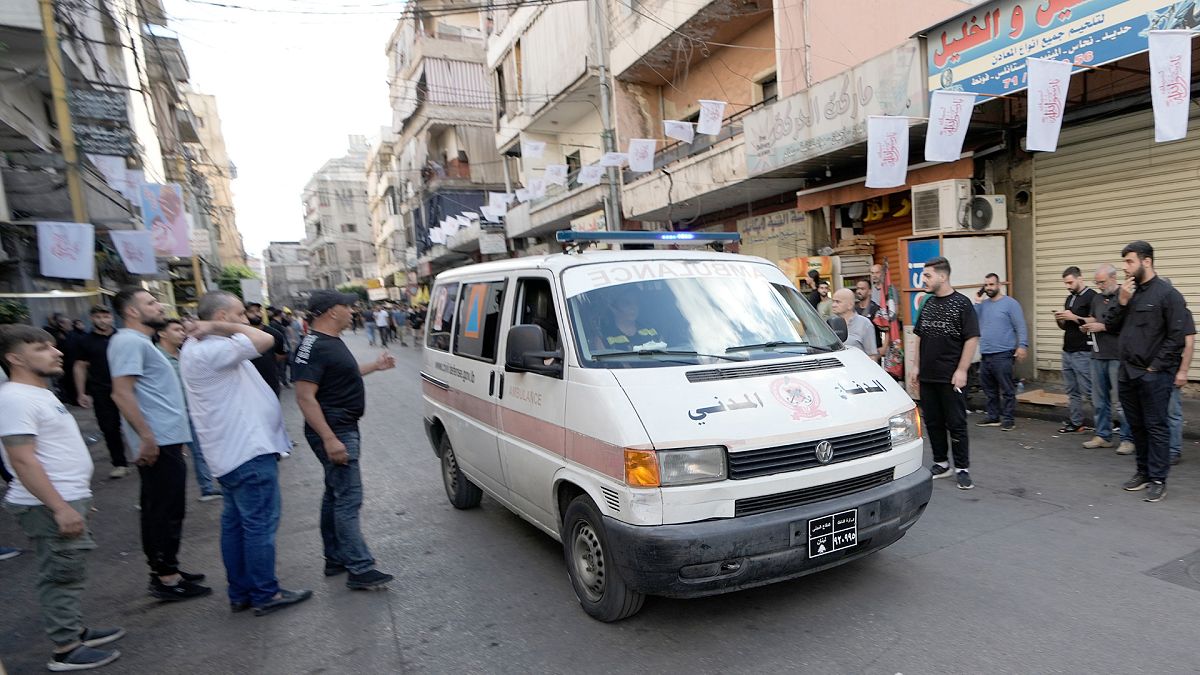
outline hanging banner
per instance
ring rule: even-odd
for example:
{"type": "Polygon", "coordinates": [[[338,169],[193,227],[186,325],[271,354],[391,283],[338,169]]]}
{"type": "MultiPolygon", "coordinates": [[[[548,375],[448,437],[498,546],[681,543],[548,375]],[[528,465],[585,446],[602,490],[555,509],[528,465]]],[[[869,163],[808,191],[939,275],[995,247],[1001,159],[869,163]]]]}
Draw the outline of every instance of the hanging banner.
{"type": "Polygon", "coordinates": [[[726,102],[714,100],[699,100],[700,111],[699,119],[696,128],[697,133],[709,135],[716,135],[720,133],[722,126],[726,102]]]}
{"type": "Polygon", "coordinates": [[[595,185],[599,184],[604,174],[605,168],[598,164],[591,164],[581,168],[578,177],[578,182],[582,185],[595,185]]]}
{"type": "Polygon", "coordinates": [[[630,170],[638,172],[648,172],[653,170],[656,140],[652,139],[631,139],[628,144],[628,152],[627,152],[630,170]]]}
{"type": "Polygon", "coordinates": [[[501,218],[505,215],[506,211],[493,207],[489,204],[484,206],[480,207],[484,220],[495,223],[501,222],[501,218]]]}
{"type": "Polygon", "coordinates": [[[552,164],[546,166],[544,170],[544,180],[548,183],[562,186],[566,186],[567,182],[567,165],[563,164],[552,164]]]}
{"type": "Polygon", "coordinates": [[[975,100],[975,94],[957,92],[935,91],[931,95],[928,127],[925,146],[925,161],[955,162],[960,158],[975,100]]]}
{"type": "Polygon", "coordinates": [[[1184,30],[1169,30],[1165,31],[1150,31],[1149,37],[1151,89],[1155,123],[1155,141],[1160,142],[1179,140],[1186,137],[1188,124],[1191,84],[1191,40],[1194,33],[1184,30]]]}
{"type": "Polygon", "coordinates": [[[1028,99],[1026,151],[1047,151],[1051,152],[1056,150],[1064,112],[1072,67],[1071,63],[1064,61],[1053,61],[1042,59],[1027,59],[1028,79],[1028,99]]]}
{"type": "Polygon", "coordinates": [[[479,239],[480,253],[484,255],[503,255],[507,253],[507,241],[504,235],[499,233],[482,233],[479,239]]]}
{"type": "Polygon", "coordinates": [[[191,255],[189,232],[183,204],[181,188],[176,184],[163,185],[146,183],[141,186],[141,198],[142,218],[147,230],[152,232],[156,255],[167,257],[186,257],[191,255]]]}
{"type": "Polygon", "coordinates": [[[94,277],[94,226],[89,223],[77,223],[44,221],[37,223],[38,244],[40,263],[40,275],[48,277],[75,279],[90,279],[94,277]]]}
{"type": "Polygon", "coordinates": [[[602,167],[620,167],[627,163],[628,159],[628,153],[611,152],[607,152],[600,158],[599,165],[602,167]]]}
{"type": "Polygon", "coordinates": [[[904,185],[906,178],[909,148],[908,117],[872,116],[868,120],[867,174],[865,186],[869,188],[890,188],[904,185]]]}
{"type": "Polygon", "coordinates": [[[546,146],[544,141],[524,140],[521,142],[522,154],[522,158],[527,159],[538,159],[542,157],[546,146]]]}
{"type": "Polygon", "coordinates": [[[517,200],[523,203],[530,201],[530,195],[528,189],[524,188],[517,188],[515,192],[515,196],[517,200]]]}
{"type": "Polygon", "coordinates": [[[507,212],[510,201],[511,194],[506,193],[488,192],[489,201],[488,206],[494,211],[502,215],[507,212]]]}
{"type": "Polygon", "coordinates": [[[136,231],[110,231],[110,237],[114,246],[120,255],[126,269],[130,274],[143,275],[153,275],[157,273],[152,233],[144,230],[136,231]]]}
{"type": "Polygon", "coordinates": [[[534,179],[529,182],[528,189],[530,199],[540,199],[546,197],[547,184],[544,179],[534,179]]]}
{"type": "Polygon", "coordinates": [[[445,243],[445,235],[440,225],[430,228],[428,236],[431,243],[435,244],[444,245],[445,243]]]}
{"type": "Polygon", "coordinates": [[[692,123],[680,121],[664,121],[664,133],[667,137],[679,140],[686,143],[693,143],[695,136],[695,128],[692,123]]]}
{"type": "Polygon", "coordinates": [[[451,216],[442,221],[439,226],[442,231],[448,236],[454,236],[460,228],[460,222],[457,217],[451,216]]]}

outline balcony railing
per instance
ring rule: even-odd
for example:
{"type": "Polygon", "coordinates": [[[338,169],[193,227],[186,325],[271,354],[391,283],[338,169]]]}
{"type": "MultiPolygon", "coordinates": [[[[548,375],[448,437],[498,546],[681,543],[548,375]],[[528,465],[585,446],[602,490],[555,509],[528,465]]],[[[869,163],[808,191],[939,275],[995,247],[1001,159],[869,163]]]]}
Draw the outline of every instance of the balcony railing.
{"type": "MultiPolygon", "coordinates": [[[[697,134],[691,144],[676,140],[666,145],[655,154],[653,168],[657,170],[678,161],[706,151],[721,142],[742,134],[744,129],[739,125],[735,127],[734,123],[742,119],[751,113],[776,102],[772,99],[757,103],[724,118],[720,133],[716,135],[697,134]]],[[[623,172],[623,182],[627,183],[649,174],[637,172],[631,172],[627,167],[623,172]]]]}

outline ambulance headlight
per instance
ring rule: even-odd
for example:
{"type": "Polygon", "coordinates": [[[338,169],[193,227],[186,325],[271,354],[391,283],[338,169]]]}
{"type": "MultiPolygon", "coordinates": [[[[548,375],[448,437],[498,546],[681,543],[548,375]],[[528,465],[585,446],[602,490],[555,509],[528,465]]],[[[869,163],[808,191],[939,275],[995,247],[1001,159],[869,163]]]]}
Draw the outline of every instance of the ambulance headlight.
{"type": "Polygon", "coordinates": [[[906,412],[892,417],[889,421],[890,432],[892,445],[894,446],[920,439],[922,434],[920,417],[917,407],[906,412]]]}
{"type": "Polygon", "coordinates": [[[706,447],[672,450],[657,450],[657,455],[661,485],[665,487],[718,481],[726,479],[726,449],[721,446],[704,446],[706,447]]]}

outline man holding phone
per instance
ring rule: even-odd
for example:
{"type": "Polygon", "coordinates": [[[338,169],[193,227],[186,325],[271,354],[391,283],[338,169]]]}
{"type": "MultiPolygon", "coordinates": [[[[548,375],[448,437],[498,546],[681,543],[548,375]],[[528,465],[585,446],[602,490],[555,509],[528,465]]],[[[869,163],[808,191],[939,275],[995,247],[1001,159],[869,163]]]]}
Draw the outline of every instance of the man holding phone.
{"type": "Polygon", "coordinates": [[[1072,266],[1065,269],[1062,275],[1063,281],[1069,291],[1062,310],[1055,311],[1054,315],[1059,328],[1064,331],[1062,354],[1062,371],[1069,401],[1069,420],[1059,429],[1059,433],[1085,432],[1084,400],[1091,398],[1092,379],[1091,375],[1093,342],[1081,329],[1089,317],[1096,292],[1086,286],[1079,267],[1072,266]]]}

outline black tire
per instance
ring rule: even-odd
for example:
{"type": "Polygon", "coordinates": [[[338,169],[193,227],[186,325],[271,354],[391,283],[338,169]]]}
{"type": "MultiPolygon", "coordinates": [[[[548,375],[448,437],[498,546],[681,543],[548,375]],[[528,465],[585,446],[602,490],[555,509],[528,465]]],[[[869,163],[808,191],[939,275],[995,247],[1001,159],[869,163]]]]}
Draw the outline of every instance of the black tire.
{"type": "Polygon", "coordinates": [[[578,599],[585,612],[599,621],[612,622],[632,616],[642,608],[646,596],[628,588],[609,552],[607,537],[600,512],[589,497],[580,494],[569,505],[563,517],[562,540],[569,577],[578,599]]]}
{"type": "Polygon", "coordinates": [[[447,434],[443,434],[440,443],[440,451],[441,471],[444,487],[450,503],[457,509],[469,509],[477,507],[480,503],[482,496],[482,490],[469,480],[459,469],[456,457],[447,434]]]}

